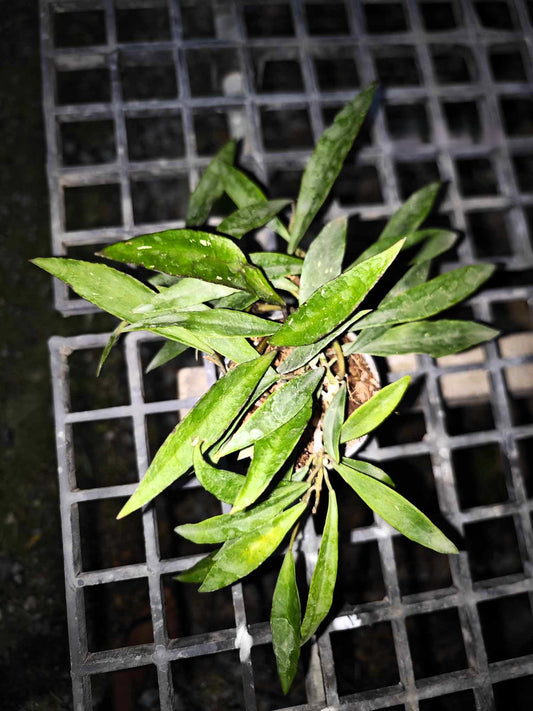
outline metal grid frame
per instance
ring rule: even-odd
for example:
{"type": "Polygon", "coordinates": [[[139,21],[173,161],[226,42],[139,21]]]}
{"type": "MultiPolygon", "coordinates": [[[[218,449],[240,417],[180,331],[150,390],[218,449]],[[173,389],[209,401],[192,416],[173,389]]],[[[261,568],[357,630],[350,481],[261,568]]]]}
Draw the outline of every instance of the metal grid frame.
{"type": "MultiPolygon", "coordinates": [[[[504,211],[509,243],[506,253],[485,251],[482,257],[505,265],[509,272],[520,272],[533,266],[532,246],[527,232],[533,192],[520,184],[514,158],[532,154],[533,134],[515,135],[506,128],[502,100],[530,97],[533,83],[531,4],[518,0],[507,4],[513,18],[513,30],[483,28],[473,1],[449,2],[463,18],[455,30],[427,32],[419,1],[397,0],[408,23],[407,31],[382,34],[369,31],[365,7],[384,3],[348,0],[334,4],[344,7],[348,31],[333,38],[310,33],[306,13],[310,3],[299,0],[271,3],[290,7],[295,34],[282,39],[248,37],[242,7],[259,3],[233,1],[196,3],[210,7],[216,20],[214,39],[183,38],[180,9],[192,3],[161,0],[120,0],[120,7],[168,7],[170,39],[147,43],[118,43],[112,0],[41,0],[44,104],[47,132],[53,254],[66,254],[69,248],[113,241],[129,235],[183,224],[177,219],[135,224],[131,177],[184,175],[192,187],[210,157],[199,155],[194,120],[195,110],[232,111],[227,132],[245,138],[243,161],[268,183],[274,171],[303,168],[309,150],[265,151],[261,109],[306,108],[314,141],[324,126],[323,108],[344,103],[356,90],[320,91],[312,53],[333,53],[341,46],[354,58],[362,86],[376,78],[375,53],[414,51],[420,77],[419,85],[387,87],[385,107],[424,104],[431,137],[429,141],[395,140],[382,109],[372,124],[372,143],[361,150],[356,164],[376,168],[382,199],[353,206],[334,202],[329,214],[342,211],[371,221],[389,216],[402,200],[397,165],[435,160],[441,178],[451,182],[441,209],[465,235],[450,266],[478,260],[479,246],[468,216],[494,210],[504,211]],[[156,50],[171,52],[179,88],[175,99],[122,100],[119,57],[126,48],[130,57],[156,50]],[[184,146],[183,157],[133,163],[128,157],[126,117],[181,111],[184,146]],[[60,125],[99,118],[113,119],[117,160],[101,165],[66,167],[61,164],[60,125]],[[66,230],[65,188],[108,183],[120,186],[121,222],[113,227],[66,230]],[[242,95],[194,96],[188,80],[187,53],[192,50],[210,52],[216,49],[234,49],[241,71],[242,95]],[[107,40],[102,46],[60,49],[53,45],[53,14],[86,8],[102,10],[107,40]],[[56,72],[93,66],[109,68],[111,101],[101,104],[57,104],[56,72]],[[258,92],[251,51],[271,48],[279,55],[298,58],[303,89],[288,93],[258,92]],[[473,81],[439,84],[431,47],[462,46],[469,51],[473,81]],[[443,101],[476,103],[482,127],[480,141],[454,139],[448,130],[443,101]],[[458,160],[490,158],[496,194],[465,195],[458,160]],[[511,45],[521,47],[524,80],[500,81],[493,76],[489,59],[490,48],[511,45]]],[[[406,460],[417,455],[429,455],[439,509],[460,534],[470,524],[513,517],[522,572],[474,581],[467,552],[450,559],[451,586],[408,596],[402,592],[394,546],[396,535],[382,520],[350,531],[351,543],[377,543],[386,594],[383,600],[352,606],[333,620],[312,651],[306,685],[307,701],[290,709],[348,708],[370,710],[402,704],[410,711],[418,710],[421,701],[471,689],[477,711],[495,708],[493,684],[533,674],[533,654],[493,661],[488,657],[478,605],[522,593],[532,604],[533,502],[525,483],[530,474],[518,451],[521,442],[533,436],[533,424],[514,421],[507,369],[514,367],[531,368],[531,352],[509,354],[500,342],[484,346],[482,362],[444,364],[421,356],[407,369],[425,380],[420,406],[427,431],[422,441],[383,446],[374,440],[365,453],[374,461],[406,460]],[[400,684],[357,693],[339,693],[334,660],[335,634],[380,622],[390,622],[400,684]],[[426,678],[416,678],[407,621],[416,615],[457,609],[467,664],[466,668],[426,678]],[[482,367],[488,372],[494,425],[477,432],[449,435],[441,378],[449,374],[477,371],[482,367]],[[499,444],[505,463],[506,501],[468,507],[461,506],[454,454],[463,448],[499,444]]],[[[193,637],[168,639],[160,575],[184,570],[195,558],[160,559],[156,512],[149,508],[142,517],[147,562],[89,572],[83,571],[78,509],[81,503],[131,495],[134,484],[87,489],[77,487],[72,432],[73,424],[125,417],[132,421],[138,474],[142,475],[148,463],[146,416],[190,407],[191,400],[144,401],[139,349],[149,335],[129,334],[125,346],[130,404],[96,410],[72,411],[69,404],[68,355],[76,350],[103,347],[107,334],[50,340],[51,349],[67,596],[75,709],[90,709],[92,676],[145,665],[156,665],[161,709],[173,709],[172,661],[239,649],[246,709],[257,709],[252,658],[247,651],[250,637],[253,647],[270,643],[268,623],[248,625],[242,585],[232,587],[235,626],[193,637]],[[154,644],[96,652],[88,651],[84,590],[118,580],[148,580],[154,644]]],[[[470,301],[475,317],[491,322],[496,304],[531,301],[533,288],[512,286],[487,291],[470,301]]],[[[56,307],[66,314],[81,313],[92,308],[56,284],[56,307]]],[[[301,547],[309,570],[316,552],[317,538],[309,525],[301,547]]],[[[408,371],[392,369],[390,380],[408,371]]]]}

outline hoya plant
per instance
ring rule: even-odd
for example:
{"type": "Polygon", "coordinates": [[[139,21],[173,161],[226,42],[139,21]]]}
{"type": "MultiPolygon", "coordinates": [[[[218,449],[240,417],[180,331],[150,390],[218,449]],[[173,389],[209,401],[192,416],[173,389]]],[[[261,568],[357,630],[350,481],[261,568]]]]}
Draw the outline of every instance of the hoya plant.
{"type": "MultiPolygon", "coordinates": [[[[421,228],[441,187],[436,182],[417,191],[394,213],[377,239],[350,264],[346,257],[347,219],[340,216],[317,230],[308,230],[329,193],[373,100],[373,85],[348,102],[321,136],[304,172],[297,200],[268,200],[259,186],[234,165],[235,142],[226,144],[207,167],[190,198],[185,228],[147,234],[108,246],[100,254],[107,259],[144,267],[142,280],[104,263],[60,258],[36,258],[33,263],[67,283],[77,294],[121,319],[102,356],[103,362],[121,331],[147,330],[167,339],[148,367],[156,368],[191,347],[217,363],[219,379],[167,437],[138,486],[117,516],[123,517],[144,506],[176,480],[194,474],[205,490],[232,507],[228,513],[176,527],[177,534],[199,544],[213,544],[213,550],[177,578],[198,585],[201,592],[215,591],[246,577],[284,544],[284,555],[272,600],[271,623],[273,645],[283,692],[287,692],[295,675],[301,646],[313,637],[330,611],[337,573],[338,531],[337,482],[342,478],[371,509],[407,538],[441,553],[457,553],[456,547],[423,513],[396,491],[392,479],[375,464],[352,457],[358,443],[395,410],[409,384],[409,375],[380,388],[367,357],[417,353],[438,357],[462,351],[493,337],[497,332],[479,323],[434,317],[465,299],[490,277],[494,267],[484,264],[469,265],[433,276],[432,261],[455,244],[456,235],[448,230],[421,228]],[[307,592],[297,580],[295,563],[301,529],[321,504],[326,511],[317,558],[307,592]],[[253,233],[267,224],[279,237],[280,251],[243,250],[238,240],[254,245],[253,233]],[[214,228],[205,227],[214,205],[226,193],[237,208],[214,228]],[[397,275],[390,290],[374,288],[387,271],[397,275]],[[397,271],[406,254],[407,266],[397,271]]],[[[349,251],[357,254],[357,234],[349,251]]]]}

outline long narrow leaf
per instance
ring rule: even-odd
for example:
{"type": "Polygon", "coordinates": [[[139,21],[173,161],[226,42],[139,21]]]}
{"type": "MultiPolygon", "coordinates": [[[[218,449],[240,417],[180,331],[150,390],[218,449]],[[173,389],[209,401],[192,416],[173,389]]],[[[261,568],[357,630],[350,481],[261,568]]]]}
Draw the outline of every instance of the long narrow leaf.
{"type": "Polygon", "coordinates": [[[187,227],[201,226],[206,222],[213,204],[221,197],[224,191],[224,186],[220,170],[220,164],[232,164],[234,159],[235,154],[236,142],[232,139],[222,147],[207,167],[200,179],[194,191],[190,196],[186,220],[187,227]]]}
{"type": "Polygon", "coordinates": [[[323,421],[323,440],[326,453],[335,461],[339,462],[339,450],[340,436],[344,418],[347,391],[345,383],[343,382],[326,410],[323,421]]]}
{"type": "Polygon", "coordinates": [[[342,428],[341,435],[341,442],[346,442],[361,437],[374,429],[390,415],[396,408],[403,396],[410,382],[410,376],[404,376],[404,377],[392,383],[376,392],[371,398],[356,409],[345,422],[342,428]]]}
{"type": "Polygon", "coordinates": [[[121,321],[111,334],[106,345],[103,350],[97,367],[96,374],[97,378],[100,375],[102,368],[125,327],[127,322],[121,321]]]}
{"type": "Polygon", "coordinates": [[[424,187],[411,195],[407,201],[395,212],[388,222],[381,234],[379,239],[383,239],[389,237],[403,236],[418,229],[425,219],[431,210],[441,186],[441,182],[434,182],[424,187]]]}
{"type": "Polygon", "coordinates": [[[175,358],[188,349],[188,345],[173,341],[167,341],[156,354],[152,359],[146,368],[146,374],[175,358]]]}
{"type": "Polygon", "coordinates": [[[270,279],[292,275],[296,275],[301,274],[303,265],[303,260],[297,257],[277,252],[252,252],[249,256],[251,262],[262,269],[266,276],[270,279]]]}
{"type": "Polygon", "coordinates": [[[215,561],[216,550],[200,559],[199,561],[189,568],[176,575],[174,579],[180,582],[193,583],[202,583],[215,561]]]}
{"type": "Polygon", "coordinates": [[[311,243],[304,260],[300,284],[299,299],[303,304],[312,294],[324,284],[340,275],[346,246],[347,218],[342,216],[326,224],[319,234],[311,243]]]}
{"type": "Polygon", "coordinates": [[[263,201],[256,202],[241,208],[223,220],[218,226],[218,231],[229,235],[237,239],[242,237],[253,230],[263,226],[273,218],[285,207],[290,203],[290,200],[279,200],[263,201]]]}
{"type": "Polygon", "coordinates": [[[436,234],[432,235],[424,244],[411,261],[411,264],[420,264],[426,262],[439,256],[451,248],[456,242],[458,238],[458,235],[450,231],[444,230],[436,230],[436,234]]]}
{"type": "Polygon", "coordinates": [[[237,496],[244,482],[244,477],[237,473],[227,470],[216,468],[206,460],[202,453],[202,442],[198,442],[193,451],[193,464],[195,473],[203,488],[214,495],[221,501],[232,504],[237,496]]]}
{"type": "Polygon", "coordinates": [[[391,301],[395,297],[409,289],[424,283],[428,280],[431,268],[431,261],[426,261],[414,265],[406,272],[390,290],[380,303],[379,306],[383,307],[391,301]]]}
{"type": "Polygon", "coordinates": [[[393,481],[382,469],[371,463],[359,460],[351,459],[343,457],[342,460],[342,464],[374,478],[394,488],[396,487],[393,481]]]}
{"type": "Polygon", "coordinates": [[[299,594],[296,579],[296,573],[293,554],[290,549],[286,554],[279,574],[273,596],[270,622],[271,626],[273,647],[276,659],[277,669],[283,692],[286,694],[289,690],[296,673],[300,652],[301,618],[301,608],[299,594]]]}

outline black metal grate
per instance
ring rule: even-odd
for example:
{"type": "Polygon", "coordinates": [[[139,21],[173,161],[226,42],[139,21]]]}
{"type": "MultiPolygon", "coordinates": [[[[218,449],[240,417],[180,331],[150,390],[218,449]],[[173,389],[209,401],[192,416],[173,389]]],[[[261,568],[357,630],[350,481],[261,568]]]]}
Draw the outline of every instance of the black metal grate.
{"type": "MultiPolygon", "coordinates": [[[[400,490],[444,526],[450,525],[465,537],[460,556],[447,560],[408,543],[357,505],[354,495],[343,496],[341,568],[337,614],[310,653],[288,698],[278,696],[267,618],[274,568],[210,599],[167,580],[197,558],[170,533],[179,520],[196,520],[214,504],[193,483],[177,496],[163,495],[155,508],[113,527],[119,500],[129,496],[163,435],[200,392],[177,393],[174,369],[143,375],[153,337],[131,333],[113,357],[126,363],[127,380],[119,383],[120,361],[108,368],[114,387],[94,383],[89,366],[107,335],[51,340],[68,610],[76,709],[105,708],[111,694],[134,688],[147,708],[215,708],[219,708],[275,709],[522,709],[533,695],[532,553],[533,343],[531,332],[533,197],[533,3],[521,1],[464,1],[314,2],[206,2],[151,0],[41,0],[44,102],[47,125],[53,252],[74,256],[125,236],[182,224],[187,194],[210,157],[229,136],[243,137],[243,161],[271,187],[271,195],[294,195],[308,153],[335,109],[376,77],[384,85],[385,95],[357,153],[344,168],[325,218],[348,212],[359,251],[407,195],[435,176],[450,182],[437,219],[466,233],[446,268],[482,259],[506,266],[489,289],[466,306],[478,319],[495,322],[507,332],[498,342],[451,359],[388,359],[389,380],[411,371],[417,378],[413,399],[365,451],[371,460],[384,462],[400,490]]],[[[57,285],[56,306],[67,315],[92,308],[57,285]]],[[[301,545],[308,572],[316,553],[316,536],[309,525],[301,545]]],[[[179,371],[186,375],[199,364],[181,360],[179,371]]]]}

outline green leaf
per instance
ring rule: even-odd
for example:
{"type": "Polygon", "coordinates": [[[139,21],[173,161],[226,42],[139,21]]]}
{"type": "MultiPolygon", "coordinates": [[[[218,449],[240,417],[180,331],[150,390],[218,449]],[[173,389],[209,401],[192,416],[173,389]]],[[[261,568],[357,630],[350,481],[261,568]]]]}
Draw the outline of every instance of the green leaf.
{"type": "Polygon", "coordinates": [[[341,442],[346,442],[360,437],[372,431],[393,412],[402,398],[410,382],[410,376],[404,376],[404,377],[392,383],[376,392],[371,398],[356,409],[345,422],[342,428],[341,435],[341,442]]]}
{"type": "MultiPolygon", "coordinates": [[[[237,336],[229,337],[224,337],[216,335],[211,335],[205,338],[209,344],[215,351],[231,361],[235,363],[242,363],[256,358],[258,354],[256,350],[246,338],[237,336]]],[[[273,375],[275,371],[268,369],[273,375]]]]}
{"type": "Polygon", "coordinates": [[[351,266],[354,266],[387,249],[401,240],[405,240],[402,247],[402,251],[408,250],[423,241],[430,238],[435,233],[440,230],[422,230],[409,233],[404,237],[398,236],[393,236],[377,240],[361,253],[351,266]]]}
{"type": "Polygon", "coordinates": [[[294,472],[291,478],[291,481],[296,482],[303,481],[307,475],[309,471],[310,467],[310,464],[306,464],[306,465],[302,467],[294,472]]]}
{"type": "Polygon", "coordinates": [[[279,277],[272,280],[272,284],[274,288],[280,291],[285,291],[295,296],[297,299],[299,294],[299,287],[290,280],[284,277],[279,277]]]}
{"type": "Polygon", "coordinates": [[[445,230],[435,230],[435,234],[429,238],[411,261],[411,264],[420,264],[426,262],[439,256],[448,250],[456,243],[458,236],[453,232],[445,230]]]}
{"type": "Polygon", "coordinates": [[[275,489],[267,500],[262,504],[247,511],[223,514],[209,518],[195,524],[184,524],[175,528],[175,532],[188,540],[198,544],[217,543],[238,538],[247,533],[268,524],[279,513],[285,509],[304,493],[309,488],[309,484],[303,483],[289,483],[275,489]]]}
{"type": "MultiPolygon", "coordinates": [[[[224,182],[224,189],[234,203],[240,208],[247,207],[258,202],[265,202],[267,199],[262,190],[244,173],[232,166],[224,165],[221,170],[224,182]]],[[[288,241],[289,237],[287,230],[279,218],[275,217],[267,226],[288,241]]]]}
{"type": "Polygon", "coordinates": [[[175,358],[188,349],[187,345],[177,342],[171,341],[167,341],[155,355],[146,368],[146,374],[175,358]]]}
{"type": "Polygon", "coordinates": [[[395,485],[392,479],[380,468],[373,464],[364,461],[346,458],[342,457],[342,464],[374,478],[394,488],[395,485]]]}
{"type": "Polygon", "coordinates": [[[393,214],[381,234],[379,239],[383,239],[389,237],[403,236],[418,229],[418,228],[424,221],[431,210],[441,186],[441,182],[435,182],[429,184],[411,195],[407,201],[393,214]]]}
{"type": "Polygon", "coordinates": [[[238,239],[253,230],[263,226],[271,220],[287,205],[292,201],[279,199],[277,200],[264,200],[250,204],[241,208],[223,220],[218,226],[217,230],[238,239]]]}
{"type": "Polygon", "coordinates": [[[244,477],[237,473],[228,470],[216,468],[206,460],[201,451],[202,443],[200,442],[194,447],[193,456],[193,463],[195,474],[204,489],[214,495],[221,501],[232,504],[237,496],[244,482],[244,477]]]}
{"type": "Polygon", "coordinates": [[[282,253],[272,252],[252,252],[249,256],[251,262],[262,269],[265,274],[269,279],[292,275],[296,275],[301,274],[303,265],[303,259],[282,253]]]}
{"type": "Polygon", "coordinates": [[[266,436],[289,421],[306,405],[324,376],[324,367],[310,371],[290,380],[272,393],[245,421],[221,450],[220,456],[224,456],[232,452],[243,449],[266,436]]]}
{"type": "Polygon", "coordinates": [[[163,232],[144,235],[108,246],[102,252],[104,256],[115,260],[144,266],[148,268],[179,276],[192,277],[246,291],[268,301],[284,304],[283,300],[276,294],[259,269],[248,263],[244,254],[229,238],[200,231],[184,230],[167,230],[163,232]]]}
{"type": "Polygon", "coordinates": [[[301,630],[301,645],[311,638],[331,608],[337,573],[338,557],[338,510],[335,492],[330,489],[329,493],[328,510],[316,566],[311,580],[305,614],[303,620],[301,630]]]}
{"type": "Polygon", "coordinates": [[[255,443],[254,450],[254,455],[247,474],[240,491],[234,502],[233,511],[238,511],[252,505],[263,492],[283,465],[300,439],[312,415],[312,399],[292,418],[286,423],[255,443]]]}
{"type": "Polygon", "coordinates": [[[96,374],[97,378],[100,375],[102,368],[110,353],[127,323],[126,321],[121,321],[111,334],[106,345],[103,350],[97,367],[96,374]]]}
{"type": "Polygon", "coordinates": [[[211,569],[200,588],[200,592],[210,592],[224,587],[233,583],[252,572],[276,550],[288,532],[304,512],[306,504],[300,503],[279,514],[264,526],[244,535],[228,546],[217,558],[215,564],[211,569]]]}
{"type": "MultiPolygon", "coordinates": [[[[385,356],[397,355],[407,353],[423,353],[436,358],[466,350],[485,341],[490,340],[498,335],[498,331],[474,322],[444,319],[436,321],[423,321],[408,323],[387,329],[376,338],[360,348],[360,352],[374,355],[385,356]]],[[[381,329],[371,329],[371,333],[381,329]]]]}
{"type": "Polygon", "coordinates": [[[300,651],[301,609],[293,554],[290,549],[285,556],[280,571],[273,596],[270,621],[272,633],[272,642],[281,686],[284,694],[288,693],[296,673],[300,651]]]}
{"type": "MultiPolygon", "coordinates": [[[[391,325],[402,322],[420,320],[445,310],[464,299],[472,293],[484,282],[490,277],[494,270],[494,265],[478,264],[459,268],[443,274],[425,283],[411,288],[388,301],[385,306],[380,307],[357,323],[359,328],[365,328],[377,326],[391,325]]],[[[273,338],[277,338],[284,328],[281,328],[273,338]]]]}
{"type": "Polygon", "coordinates": [[[370,106],[375,92],[375,85],[372,85],[360,93],[337,114],[332,124],[323,132],[307,165],[303,174],[290,237],[288,251],[293,253],[320,208],[326,199],[342,167],[344,161],[357,135],[370,106]]]}
{"type": "Polygon", "coordinates": [[[215,156],[206,168],[189,200],[188,210],[186,220],[187,227],[191,227],[203,225],[207,220],[211,209],[213,205],[222,195],[224,191],[224,186],[220,172],[220,166],[224,164],[231,165],[234,161],[236,142],[233,140],[225,144],[215,156]]]}
{"type": "Polygon", "coordinates": [[[257,297],[244,292],[236,291],[236,292],[225,297],[211,301],[211,305],[216,308],[224,308],[242,311],[246,310],[250,306],[257,301],[257,297]]]}
{"type": "Polygon", "coordinates": [[[153,295],[151,301],[135,309],[135,312],[143,315],[156,313],[167,310],[171,308],[181,309],[213,300],[237,293],[241,294],[244,293],[224,285],[216,284],[192,278],[182,278],[179,282],[157,294],[153,295]]]}
{"type": "Polygon", "coordinates": [[[344,418],[346,399],[346,384],[342,382],[339,389],[335,394],[330,404],[326,410],[323,421],[323,440],[326,453],[335,461],[339,462],[339,450],[340,436],[344,418]]]}
{"type": "Polygon", "coordinates": [[[454,554],[458,553],[456,546],[418,509],[393,489],[377,480],[342,464],[334,464],[335,468],[343,478],[365,502],[372,509],[393,527],[408,538],[438,552],[454,554]]]}
{"type": "Polygon", "coordinates": [[[400,251],[402,243],[399,242],[387,250],[356,266],[349,269],[333,280],[325,284],[294,312],[290,315],[282,326],[270,340],[272,345],[281,346],[299,346],[314,343],[348,318],[382,275],[400,251]]]}
{"type": "Polygon", "coordinates": [[[205,441],[208,447],[216,442],[239,413],[273,359],[273,353],[269,353],[256,359],[237,366],[214,384],[167,438],[157,453],[136,490],[119,513],[118,518],[121,518],[147,503],[174,481],[186,473],[193,463],[193,440],[205,441]]]}
{"type": "Polygon", "coordinates": [[[213,551],[201,559],[191,567],[183,571],[174,577],[174,579],[180,582],[193,583],[202,583],[208,573],[212,567],[214,563],[215,556],[218,551],[213,551]]]}
{"type": "Polygon", "coordinates": [[[396,296],[414,287],[424,283],[427,281],[431,268],[431,261],[427,261],[422,263],[412,266],[396,284],[391,289],[388,293],[382,300],[378,306],[382,307],[388,303],[396,296]]]}
{"type": "Polygon", "coordinates": [[[324,284],[340,275],[346,246],[347,222],[347,217],[342,216],[328,223],[311,243],[304,260],[300,285],[299,303],[304,303],[312,294],[324,284]]]}
{"type": "Polygon", "coordinates": [[[354,353],[360,353],[362,348],[368,343],[374,340],[375,337],[378,337],[387,331],[388,327],[379,327],[371,329],[365,329],[359,332],[355,340],[342,345],[342,350],[344,355],[347,356],[354,353]]]}

